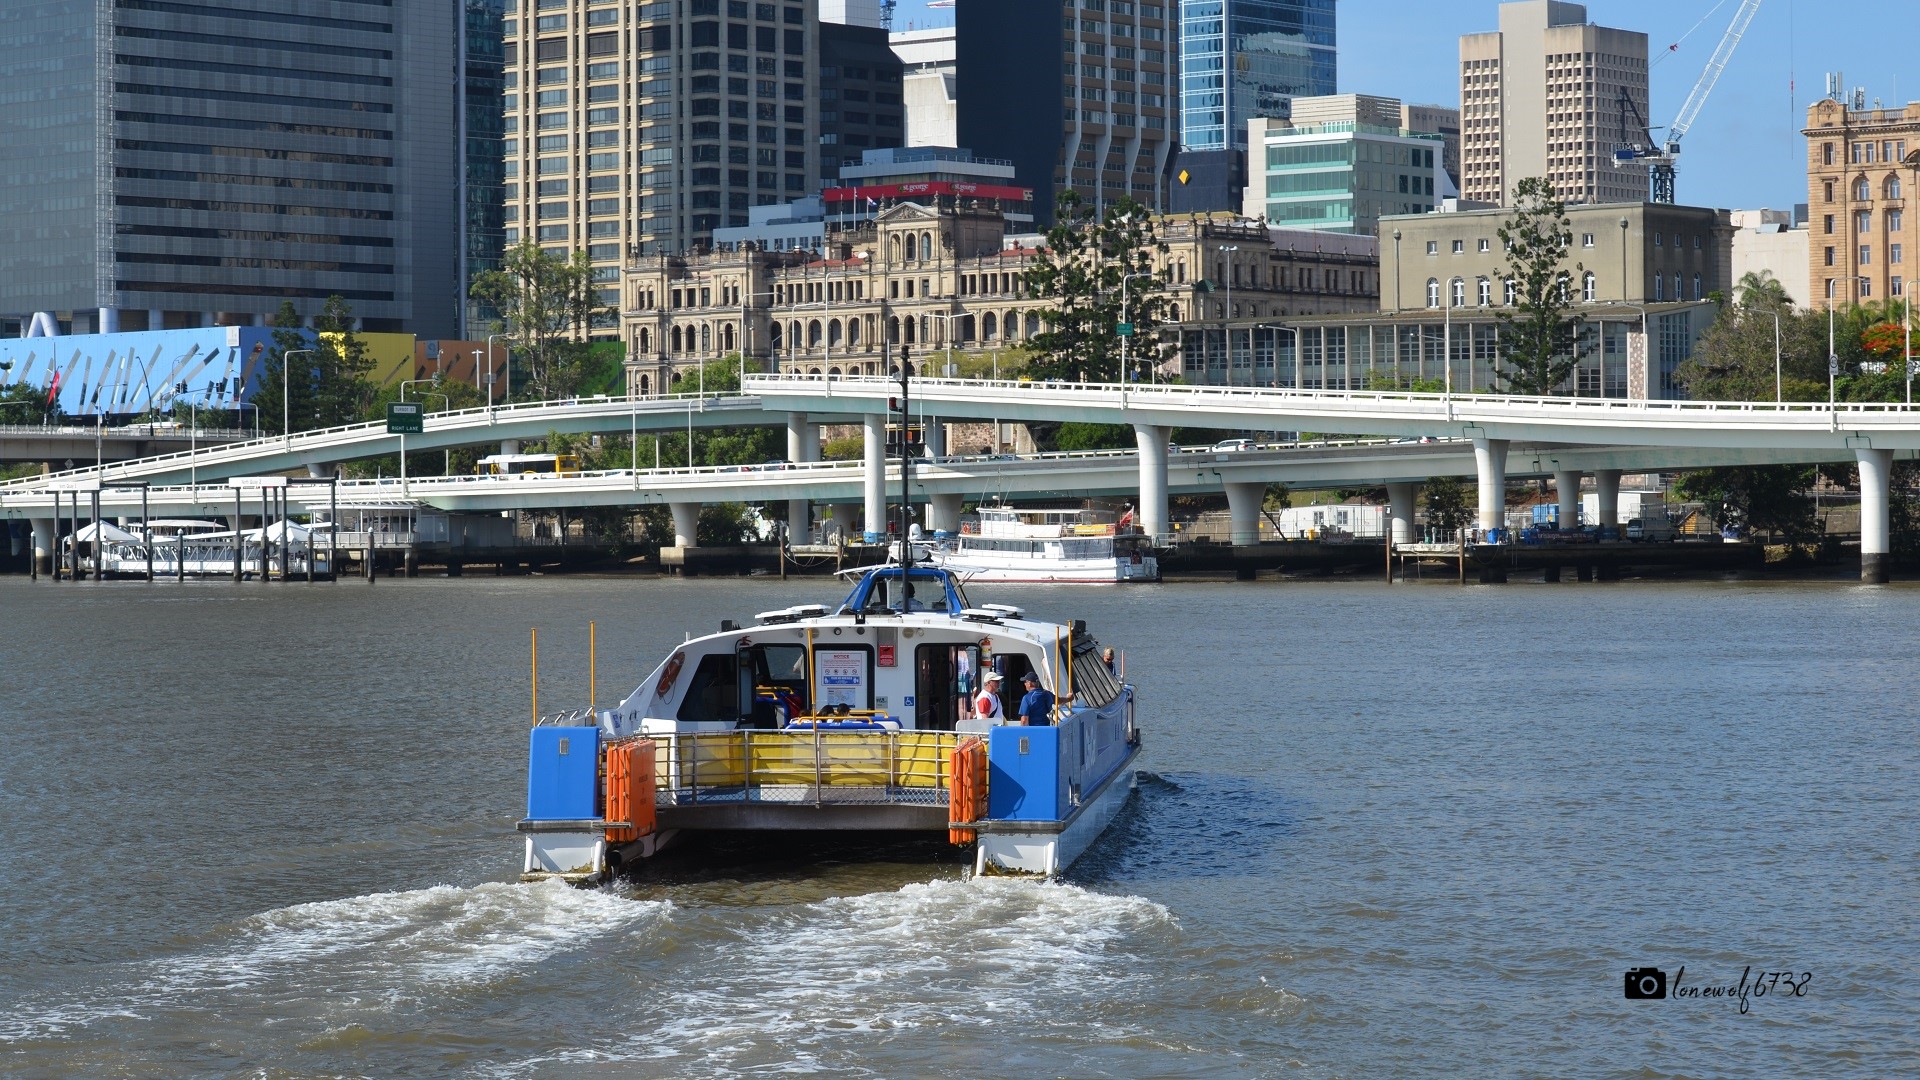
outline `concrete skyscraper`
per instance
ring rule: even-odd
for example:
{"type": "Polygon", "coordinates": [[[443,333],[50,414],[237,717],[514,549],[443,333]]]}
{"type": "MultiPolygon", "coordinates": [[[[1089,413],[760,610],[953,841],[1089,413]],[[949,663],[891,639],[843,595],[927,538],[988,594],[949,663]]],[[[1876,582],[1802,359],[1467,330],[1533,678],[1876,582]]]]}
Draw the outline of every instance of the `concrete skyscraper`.
{"type": "Polygon", "coordinates": [[[590,257],[606,303],[617,304],[619,271],[629,255],[679,254],[709,244],[715,228],[747,225],[749,207],[788,201],[819,189],[819,5],[805,0],[705,0],[617,5],[591,0],[514,0],[506,21],[505,204],[507,242],[528,236],[558,254],[583,249],[590,257]]]}
{"type": "Polygon", "coordinates": [[[1644,120],[1648,113],[1648,59],[1646,34],[1588,24],[1584,5],[1553,0],[1522,0],[1501,5],[1498,31],[1460,37],[1462,197],[1503,206],[1520,179],[1545,176],[1569,203],[1640,202],[1648,200],[1649,180],[1645,165],[1615,166],[1612,151],[1622,143],[1645,139],[1644,120]]]}
{"type": "Polygon", "coordinates": [[[334,293],[346,297],[366,328],[452,337],[460,320],[462,227],[459,57],[461,0],[381,5],[303,4],[288,0],[228,0],[219,5],[150,2],[12,4],[0,10],[0,70],[12,100],[0,123],[0,316],[25,319],[42,312],[76,330],[168,328],[257,321],[288,301],[310,316],[334,293]]]}
{"type": "Polygon", "coordinates": [[[955,132],[958,143],[983,157],[1012,161],[1018,184],[1034,190],[1034,212],[1041,225],[1051,221],[1056,190],[1073,187],[1096,209],[1126,194],[1150,207],[1165,207],[1163,181],[1174,146],[1178,117],[1171,87],[1175,65],[1173,24],[1165,3],[1059,3],[1040,0],[966,0],[955,8],[955,132]]]}
{"type": "Polygon", "coordinates": [[[1292,98],[1336,94],[1336,59],[1335,0],[1178,0],[1180,153],[1174,169],[1173,210],[1220,210],[1238,208],[1246,174],[1247,121],[1261,117],[1287,119],[1292,98]]]}

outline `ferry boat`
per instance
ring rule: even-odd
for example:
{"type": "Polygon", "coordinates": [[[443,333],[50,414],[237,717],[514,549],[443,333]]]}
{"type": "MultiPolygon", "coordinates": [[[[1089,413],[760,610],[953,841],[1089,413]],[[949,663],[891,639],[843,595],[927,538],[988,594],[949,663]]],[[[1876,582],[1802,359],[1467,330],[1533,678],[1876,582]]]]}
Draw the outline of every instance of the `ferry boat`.
{"type": "Polygon", "coordinates": [[[1112,821],[1134,788],[1134,767],[1141,750],[1133,688],[1110,671],[1084,622],[1046,623],[1006,604],[970,605],[956,576],[943,568],[894,564],[865,570],[839,606],[806,605],[761,613],[750,627],[723,621],[718,633],[690,639],[665,658],[619,704],[540,718],[531,729],[522,879],[596,880],[632,866],[670,845],[696,844],[710,831],[873,830],[929,833],[971,848],[975,873],[1055,875],[1067,869],[1112,821]],[[990,673],[999,674],[1001,716],[1014,716],[1029,672],[1060,698],[1050,724],[1032,726],[985,719],[972,708],[990,673]]]}
{"type": "MultiPolygon", "coordinates": [[[[228,577],[234,571],[235,533],[212,522],[187,519],[158,519],[132,533],[109,524],[89,525],[62,541],[62,559],[69,559],[73,542],[80,542],[85,552],[80,561],[84,573],[91,573],[98,559],[103,576],[123,577],[143,576],[150,563],[156,576],[228,577]]],[[[311,560],[316,577],[332,574],[325,526],[308,527],[278,521],[269,527],[244,530],[239,535],[239,558],[243,574],[279,574],[283,547],[288,576],[304,576],[311,560]]]]}
{"type": "Polygon", "coordinates": [[[1026,508],[988,504],[962,523],[961,534],[935,542],[928,553],[932,564],[963,576],[968,581],[991,583],[1112,583],[1159,580],[1159,570],[1150,539],[1133,527],[1128,515],[1115,522],[1111,514],[1087,509],[1054,507],[1026,508]]]}

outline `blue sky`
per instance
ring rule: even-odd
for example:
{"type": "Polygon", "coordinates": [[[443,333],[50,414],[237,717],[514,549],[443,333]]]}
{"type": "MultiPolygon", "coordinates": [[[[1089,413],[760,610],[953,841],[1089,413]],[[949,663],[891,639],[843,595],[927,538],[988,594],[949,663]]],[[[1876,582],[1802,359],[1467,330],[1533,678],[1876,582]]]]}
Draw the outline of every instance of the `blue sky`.
{"type": "MultiPolygon", "coordinates": [[[[1844,71],[1847,86],[1865,87],[1869,105],[1876,96],[1889,108],[1920,97],[1920,66],[1910,60],[1920,35],[1920,0],[1855,0],[1846,4],[1808,0],[1765,0],[1684,143],[1676,180],[1679,202],[1732,208],[1787,207],[1806,200],[1804,139],[1799,133],[1809,104],[1823,96],[1827,71],[1844,71]]],[[[1499,0],[1338,0],[1339,91],[1383,94],[1415,102],[1458,105],[1457,36],[1497,29],[1499,0]]],[[[1587,0],[1588,21],[1647,33],[1655,62],[1651,69],[1653,125],[1673,121],[1739,6],[1740,0],[1587,0]]],[[[951,11],[925,11],[923,0],[900,0],[895,27],[950,25],[951,11]]]]}

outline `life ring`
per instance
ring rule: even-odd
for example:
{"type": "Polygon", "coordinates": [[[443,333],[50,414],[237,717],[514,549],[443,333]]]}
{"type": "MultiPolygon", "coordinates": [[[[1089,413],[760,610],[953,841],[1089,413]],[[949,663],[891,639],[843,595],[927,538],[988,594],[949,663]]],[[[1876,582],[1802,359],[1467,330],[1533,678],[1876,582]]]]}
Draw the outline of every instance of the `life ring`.
{"type": "Polygon", "coordinates": [[[684,663],[685,657],[683,651],[676,651],[667,662],[656,687],[656,697],[664,697],[675,683],[684,663]]]}

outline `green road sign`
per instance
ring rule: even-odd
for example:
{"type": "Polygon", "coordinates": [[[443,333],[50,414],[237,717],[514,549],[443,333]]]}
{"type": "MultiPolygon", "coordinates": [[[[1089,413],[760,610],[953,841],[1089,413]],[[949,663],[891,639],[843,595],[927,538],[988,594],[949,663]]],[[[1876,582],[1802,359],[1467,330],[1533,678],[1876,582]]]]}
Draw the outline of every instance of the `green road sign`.
{"type": "Polygon", "coordinates": [[[390,434],[422,434],[424,430],[424,407],[422,403],[412,402],[390,402],[387,406],[387,420],[386,431],[390,434]]]}
{"type": "Polygon", "coordinates": [[[1117,334],[1124,337],[1133,336],[1134,328],[1131,323],[1119,323],[1117,326],[1117,334]]]}

